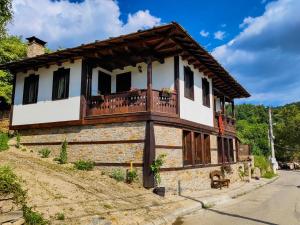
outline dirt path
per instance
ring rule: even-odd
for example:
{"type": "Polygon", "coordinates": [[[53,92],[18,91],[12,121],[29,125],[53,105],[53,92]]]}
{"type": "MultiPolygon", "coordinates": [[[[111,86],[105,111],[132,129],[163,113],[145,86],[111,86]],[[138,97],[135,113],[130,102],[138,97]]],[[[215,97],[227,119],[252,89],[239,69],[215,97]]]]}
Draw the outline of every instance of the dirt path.
{"type": "Polygon", "coordinates": [[[44,214],[45,218],[49,219],[52,224],[89,224],[104,220],[110,221],[114,224],[142,224],[155,218],[159,217],[169,211],[175,210],[180,204],[181,199],[174,197],[164,199],[154,195],[138,185],[128,185],[121,182],[117,182],[105,175],[98,169],[88,172],[74,170],[71,165],[58,165],[51,159],[41,159],[34,153],[28,151],[24,152],[17,149],[11,148],[10,151],[0,152],[0,165],[7,164],[13,167],[15,171],[24,181],[24,185],[28,191],[28,204],[38,211],[44,214]],[[64,213],[66,219],[63,221],[56,220],[56,213],[64,213]]]}

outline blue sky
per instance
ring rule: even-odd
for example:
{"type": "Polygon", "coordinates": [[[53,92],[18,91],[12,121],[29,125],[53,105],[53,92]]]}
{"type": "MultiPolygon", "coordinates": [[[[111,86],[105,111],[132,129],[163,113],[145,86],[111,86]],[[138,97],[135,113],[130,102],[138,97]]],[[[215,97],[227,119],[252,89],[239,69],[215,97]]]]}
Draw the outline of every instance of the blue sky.
{"type": "Polygon", "coordinates": [[[216,57],[219,62],[253,95],[249,99],[239,100],[239,104],[245,102],[249,103],[271,105],[280,105],[300,100],[300,34],[299,30],[300,24],[300,0],[184,0],[120,0],[116,1],[106,0],[38,0],[13,0],[13,6],[15,14],[14,22],[9,27],[9,33],[17,35],[28,36],[35,35],[48,42],[48,46],[53,49],[60,47],[72,47],[80,44],[136,31],[174,21],[179,23],[204,47],[216,57]]]}

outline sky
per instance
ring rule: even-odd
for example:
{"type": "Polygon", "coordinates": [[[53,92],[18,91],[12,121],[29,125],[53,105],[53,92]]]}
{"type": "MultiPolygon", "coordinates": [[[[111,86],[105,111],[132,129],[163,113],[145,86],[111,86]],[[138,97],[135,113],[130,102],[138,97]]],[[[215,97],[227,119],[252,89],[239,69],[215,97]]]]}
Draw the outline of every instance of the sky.
{"type": "Polygon", "coordinates": [[[237,103],[250,103],[276,106],[300,100],[300,0],[172,0],[55,0],[13,0],[14,21],[8,26],[9,34],[20,35],[24,38],[34,35],[48,42],[48,47],[52,49],[74,47],[81,44],[116,36],[136,31],[140,29],[145,29],[175,21],[182,25],[190,34],[197,41],[219,61],[230,73],[236,79],[250,92],[251,98],[238,100],[237,103]]]}

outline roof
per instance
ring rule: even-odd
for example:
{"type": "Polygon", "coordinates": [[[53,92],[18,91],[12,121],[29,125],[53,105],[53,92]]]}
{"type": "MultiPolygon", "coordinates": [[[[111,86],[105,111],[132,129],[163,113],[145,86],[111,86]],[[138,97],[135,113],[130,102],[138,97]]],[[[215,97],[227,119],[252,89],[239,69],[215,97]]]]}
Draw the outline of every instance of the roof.
{"type": "Polygon", "coordinates": [[[25,39],[27,39],[29,43],[35,42],[39,44],[44,46],[47,42],[44,41],[34,36],[30,37],[25,39]]]}
{"type": "Polygon", "coordinates": [[[110,71],[117,68],[122,68],[129,65],[136,65],[137,63],[144,62],[150,59],[162,62],[164,58],[180,54],[183,60],[187,60],[190,65],[212,78],[214,87],[229,98],[236,98],[249,97],[250,95],[213,57],[213,56],[197,43],[178,23],[172,22],[172,23],[137,32],[108,39],[87,44],[72,48],[69,48],[51,53],[45,54],[30,58],[26,58],[21,60],[0,65],[0,69],[10,70],[12,73],[28,70],[59,63],[66,61],[78,59],[86,59],[94,65],[100,66],[110,71]]]}

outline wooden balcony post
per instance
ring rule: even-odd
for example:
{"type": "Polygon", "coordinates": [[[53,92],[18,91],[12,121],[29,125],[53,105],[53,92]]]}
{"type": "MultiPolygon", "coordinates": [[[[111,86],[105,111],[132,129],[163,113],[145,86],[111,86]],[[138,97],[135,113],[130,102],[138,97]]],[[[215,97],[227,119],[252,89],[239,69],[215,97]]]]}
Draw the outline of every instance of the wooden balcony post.
{"type": "Polygon", "coordinates": [[[233,99],[231,103],[232,105],[232,115],[234,119],[236,117],[235,112],[235,104],[233,99]]]}
{"type": "Polygon", "coordinates": [[[147,61],[147,111],[152,111],[153,109],[153,100],[152,83],[152,61],[153,60],[149,59],[147,61]]]}
{"type": "Polygon", "coordinates": [[[180,90],[179,73],[179,56],[177,55],[178,56],[174,56],[174,87],[177,95],[176,98],[177,103],[176,114],[179,115],[180,115],[180,90]]]}

